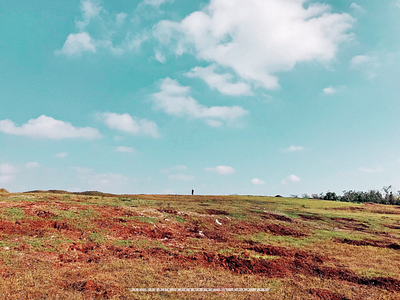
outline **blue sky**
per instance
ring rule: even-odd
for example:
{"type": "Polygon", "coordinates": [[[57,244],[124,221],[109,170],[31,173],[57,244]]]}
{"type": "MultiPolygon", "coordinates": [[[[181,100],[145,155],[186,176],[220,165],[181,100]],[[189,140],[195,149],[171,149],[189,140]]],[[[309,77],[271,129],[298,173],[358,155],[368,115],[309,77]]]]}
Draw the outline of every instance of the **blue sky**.
{"type": "Polygon", "coordinates": [[[60,189],[72,191],[95,190],[116,193],[166,193],[189,194],[192,188],[199,194],[229,194],[284,195],[332,191],[376,189],[389,184],[400,190],[400,141],[398,137],[400,126],[400,2],[396,0],[375,1],[233,0],[187,1],[171,0],[118,1],[74,0],[10,1],[0,0],[0,186],[15,192],[36,189],[60,189]]]}

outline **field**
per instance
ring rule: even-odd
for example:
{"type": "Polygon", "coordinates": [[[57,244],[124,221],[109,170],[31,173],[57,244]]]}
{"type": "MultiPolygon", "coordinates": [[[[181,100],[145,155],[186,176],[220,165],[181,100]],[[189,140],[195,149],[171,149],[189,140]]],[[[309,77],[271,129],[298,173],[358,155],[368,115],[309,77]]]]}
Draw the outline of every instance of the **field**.
{"type": "Polygon", "coordinates": [[[83,195],[63,193],[34,192],[18,194],[0,193],[0,299],[400,299],[400,207],[374,204],[358,204],[306,199],[242,196],[108,195],[101,194],[83,195]],[[129,288],[269,288],[269,292],[131,292],[129,288]]]}

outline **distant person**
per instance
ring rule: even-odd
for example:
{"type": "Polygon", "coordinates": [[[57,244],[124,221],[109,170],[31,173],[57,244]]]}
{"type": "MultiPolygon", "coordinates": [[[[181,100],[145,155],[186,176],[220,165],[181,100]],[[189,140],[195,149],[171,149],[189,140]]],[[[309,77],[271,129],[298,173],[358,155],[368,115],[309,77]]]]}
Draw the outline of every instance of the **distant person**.
{"type": "Polygon", "coordinates": [[[194,195],[194,189],[192,189],[191,194],[194,195]]]}

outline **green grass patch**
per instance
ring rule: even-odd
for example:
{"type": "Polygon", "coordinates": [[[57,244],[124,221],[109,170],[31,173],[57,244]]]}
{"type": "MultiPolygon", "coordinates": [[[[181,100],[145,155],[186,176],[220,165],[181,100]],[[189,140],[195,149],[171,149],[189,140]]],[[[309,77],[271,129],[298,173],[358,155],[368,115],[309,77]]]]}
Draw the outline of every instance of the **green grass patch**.
{"type": "Polygon", "coordinates": [[[92,232],[94,233],[91,233],[88,237],[89,240],[94,243],[102,244],[104,242],[104,238],[101,234],[97,232],[92,232]]]}
{"type": "Polygon", "coordinates": [[[15,207],[9,207],[11,208],[7,208],[7,214],[13,219],[22,219],[26,216],[25,215],[22,209],[15,207]]]}

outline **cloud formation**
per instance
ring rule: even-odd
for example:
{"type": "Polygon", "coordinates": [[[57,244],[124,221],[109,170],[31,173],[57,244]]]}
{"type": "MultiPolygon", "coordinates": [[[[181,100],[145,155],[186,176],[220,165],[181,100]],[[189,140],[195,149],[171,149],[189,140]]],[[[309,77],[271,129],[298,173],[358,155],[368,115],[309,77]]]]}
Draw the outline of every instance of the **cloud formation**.
{"type": "Polygon", "coordinates": [[[15,180],[15,175],[18,171],[18,169],[14,166],[10,164],[6,163],[2,163],[4,164],[0,164],[0,184],[7,184],[15,180]]]}
{"type": "MultiPolygon", "coordinates": [[[[69,57],[80,57],[84,52],[95,53],[100,49],[105,49],[116,55],[121,55],[127,52],[134,51],[138,51],[142,43],[148,39],[146,34],[133,33],[132,26],[126,29],[121,26],[126,22],[128,15],[123,12],[115,13],[115,14],[108,12],[105,8],[101,6],[100,1],[94,0],[81,0],[81,18],[75,22],[78,32],[69,34],[61,49],[55,51],[55,55],[65,55],[69,57]]],[[[158,2],[164,2],[160,0],[150,0],[149,2],[156,6],[158,2]]]]}
{"type": "Polygon", "coordinates": [[[180,22],[165,20],[159,22],[154,28],[153,34],[166,48],[173,49],[175,55],[181,55],[185,53],[192,53],[199,59],[210,62],[234,72],[243,80],[268,89],[275,89],[279,87],[278,80],[276,73],[290,70],[299,62],[318,61],[326,64],[335,57],[340,44],[350,39],[351,35],[347,33],[355,20],[347,13],[332,13],[329,5],[317,3],[309,3],[305,0],[270,0],[266,1],[252,0],[245,1],[239,0],[211,0],[209,4],[200,11],[193,12],[180,22]]]}
{"type": "Polygon", "coordinates": [[[206,167],[205,170],[207,171],[214,172],[220,175],[228,175],[233,174],[237,171],[235,169],[229,166],[225,166],[219,165],[221,166],[213,167],[206,167]]]}
{"type": "Polygon", "coordinates": [[[15,123],[8,119],[2,120],[0,122],[0,132],[22,136],[27,136],[33,138],[51,139],[58,140],[72,138],[96,139],[101,137],[101,135],[97,129],[89,127],[75,127],[70,123],[54,119],[54,118],[42,115],[36,119],[32,119],[20,126],[16,126],[15,123]]]}
{"type": "Polygon", "coordinates": [[[305,148],[301,146],[297,146],[291,145],[290,147],[282,149],[282,152],[290,152],[303,151],[304,149],[305,148]]]}
{"type": "Polygon", "coordinates": [[[241,82],[232,83],[233,76],[229,73],[221,74],[216,73],[216,65],[211,65],[205,68],[201,67],[195,67],[189,72],[185,75],[191,78],[199,78],[206,82],[209,87],[213,89],[217,89],[220,93],[232,96],[252,95],[251,88],[249,84],[241,82]]]}
{"type": "Polygon", "coordinates": [[[138,119],[140,118],[130,116],[128,113],[123,114],[113,113],[105,112],[107,113],[101,113],[97,115],[100,120],[107,126],[111,129],[117,130],[121,132],[127,133],[133,135],[144,135],[151,136],[155,138],[160,137],[159,129],[156,123],[152,121],[145,119],[138,119]]]}
{"type": "Polygon", "coordinates": [[[331,87],[327,87],[323,89],[323,92],[327,95],[332,95],[336,93],[337,91],[334,87],[330,86],[331,87]]]}
{"type": "Polygon", "coordinates": [[[135,148],[131,147],[121,146],[117,146],[115,150],[118,152],[125,153],[135,153],[138,151],[135,148]]]}
{"type": "Polygon", "coordinates": [[[235,125],[243,115],[248,114],[248,111],[239,106],[215,106],[207,107],[198,103],[195,99],[190,96],[190,87],[180,85],[177,80],[174,80],[170,78],[165,78],[161,83],[160,88],[160,92],[154,93],[152,96],[153,103],[156,110],[160,110],[172,116],[179,117],[186,117],[190,119],[199,119],[205,121],[209,126],[220,127],[224,125],[235,125]]]}
{"type": "Polygon", "coordinates": [[[284,184],[292,182],[298,182],[302,180],[297,176],[293,174],[289,176],[282,181],[283,185],[284,184]]]}
{"type": "Polygon", "coordinates": [[[255,179],[252,179],[252,183],[255,185],[265,185],[265,181],[262,180],[257,178],[253,178],[255,179]]]}

